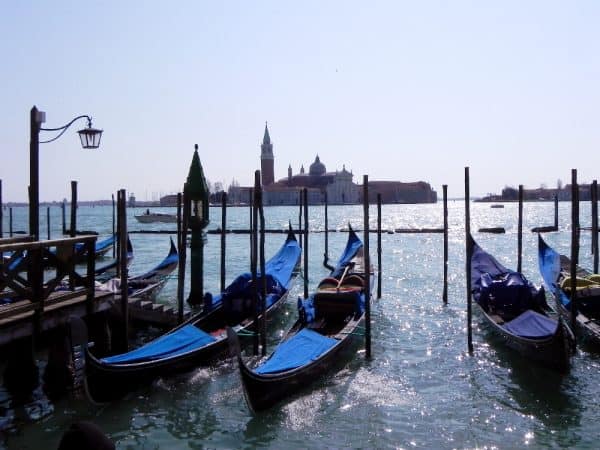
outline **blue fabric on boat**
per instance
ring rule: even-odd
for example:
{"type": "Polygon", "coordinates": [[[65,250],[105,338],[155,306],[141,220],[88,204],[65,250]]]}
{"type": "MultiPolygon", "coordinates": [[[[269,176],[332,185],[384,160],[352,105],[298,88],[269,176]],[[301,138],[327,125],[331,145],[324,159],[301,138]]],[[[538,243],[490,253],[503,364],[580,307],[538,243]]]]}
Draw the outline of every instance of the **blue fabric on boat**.
{"type": "Polygon", "coordinates": [[[214,337],[192,325],[187,325],[173,332],[163,335],[139,348],[129,352],[100,359],[106,363],[130,363],[148,361],[173,357],[202,347],[216,340],[214,337]]]}
{"type": "Polygon", "coordinates": [[[305,323],[312,323],[315,319],[314,296],[312,295],[305,299],[301,298],[303,297],[298,297],[297,305],[299,316],[303,321],[305,323]]]}
{"type": "Polygon", "coordinates": [[[492,256],[479,247],[476,243],[472,241],[473,249],[471,259],[471,277],[473,298],[484,310],[497,313],[504,317],[515,317],[527,310],[545,304],[545,294],[543,290],[539,290],[520,273],[506,268],[492,256]]]}
{"type": "Polygon", "coordinates": [[[141,275],[132,278],[132,280],[146,280],[154,278],[161,273],[158,273],[167,267],[172,265],[176,267],[179,260],[179,256],[171,238],[170,245],[171,245],[169,253],[159,264],[149,271],[141,275]]]}
{"type": "Polygon", "coordinates": [[[363,245],[362,241],[360,239],[352,229],[349,233],[348,240],[345,249],[340,258],[334,270],[331,274],[332,277],[339,278],[343,273],[345,268],[352,259],[363,245]]]}
{"type": "Polygon", "coordinates": [[[276,280],[283,286],[286,287],[299,260],[301,253],[301,249],[298,243],[295,239],[288,239],[282,248],[271,258],[265,263],[265,273],[272,276],[276,280]]]}
{"type": "Polygon", "coordinates": [[[280,344],[268,360],[264,363],[255,369],[255,373],[261,374],[276,373],[300,367],[307,364],[316,359],[339,342],[338,340],[324,336],[310,329],[304,328],[295,335],[280,344]]]}
{"type": "Polygon", "coordinates": [[[504,324],[503,326],[505,329],[513,334],[526,338],[535,339],[542,339],[554,335],[558,326],[558,321],[550,318],[531,310],[528,310],[511,321],[504,324]]]}
{"type": "MultiPolygon", "coordinates": [[[[101,251],[114,244],[115,240],[115,235],[112,235],[107,238],[103,240],[100,241],[96,241],[95,246],[95,251],[97,252],[101,251]]],[[[80,242],[75,244],[75,251],[78,252],[83,252],[85,244],[80,242]]]]}
{"type": "Polygon", "coordinates": [[[557,283],[561,271],[560,262],[560,255],[545,242],[540,236],[538,240],[538,266],[544,282],[553,294],[558,296],[561,302],[565,307],[569,307],[570,303],[570,300],[560,288],[557,283]]]}

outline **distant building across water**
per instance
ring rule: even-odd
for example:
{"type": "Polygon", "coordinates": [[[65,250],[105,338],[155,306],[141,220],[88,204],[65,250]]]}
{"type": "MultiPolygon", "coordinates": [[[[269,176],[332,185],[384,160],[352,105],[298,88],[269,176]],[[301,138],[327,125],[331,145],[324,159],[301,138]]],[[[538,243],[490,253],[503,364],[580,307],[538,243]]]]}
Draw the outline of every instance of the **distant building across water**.
{"type": "MultiPolygon", "coordinates": [[[[344,164],[341,170],[327,172],[326,167],[317,154],[307,173],[302,165],[298,173],[294,174],[291,165],[288,168],[287,177],[275,181],[273,145],[271,141],[267,124],[265,125],[263,141],[261,145],[261,173],[263,189],[263,201],[265,205],[298,205],[301,190],[306,187],[309,204],[323,204],[326,196],[329,204],[354,204],[362,202],[363,190],[362,185],[354,183],[352,171],[348,171],[344,164]]],[[[405,183],[397,181],[369,181],[369,196],[371,202],[376,202],[377,194],[381,194],[383,203],[435,203],[437,199],[437,194],[428,183],[422,181],[405,183]]],[[[251,203],[252,186],[230,186],[228,193],[228,202],[235,204],[247,204],[251,203]]]]}

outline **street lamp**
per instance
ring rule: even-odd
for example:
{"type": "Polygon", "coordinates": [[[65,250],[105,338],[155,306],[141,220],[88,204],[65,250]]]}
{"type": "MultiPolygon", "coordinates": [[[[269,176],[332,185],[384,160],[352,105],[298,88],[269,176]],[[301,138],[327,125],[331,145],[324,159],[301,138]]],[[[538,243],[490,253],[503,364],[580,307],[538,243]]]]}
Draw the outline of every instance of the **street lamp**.
{"type": "Polygon", "coordinates": [[[189,228],[191,229],[190,258],[190,271],[191,275],[190,288],[190,293],[188,299],[189,305],[198,305],[202,303],[203,299],[203,249],[205,240],[205,236],[203,230],[209,223],[209,192],[206,180],[204,176],[198,153],[198,146],[196,143],[194,154],[185,186],[185,196],[190,202],[189,209],[190,213],[189,222],[189,228]]]}
{"type": "Polygon", "coordinates": [[[88,127],[78,131],[83,148],[95,149],[99,147],[102,131],[92,127],[91,117],[84,115],[77,116],[64,126],[56,128],[42,128],[41,126],[45,121],[45,112],[39,110],[34,105],[30,113],[30,175],[29,198],[29,224],[30,234],[35,240],[39,240],[39,144],[52,142],[60,138],[73,123],[79,119],[86,118],[88,122],[88,127]],[[46,141],[39,141],[40,131],[60,132],[53,138],[46,141]]]}

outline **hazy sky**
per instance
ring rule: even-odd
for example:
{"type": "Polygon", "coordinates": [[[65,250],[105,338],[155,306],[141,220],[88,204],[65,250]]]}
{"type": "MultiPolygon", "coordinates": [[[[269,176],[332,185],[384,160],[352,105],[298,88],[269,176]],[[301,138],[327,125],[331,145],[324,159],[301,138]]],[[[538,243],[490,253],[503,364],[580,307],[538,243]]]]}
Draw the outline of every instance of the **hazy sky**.
{"type": "Polygon", "coordinates": [[[555,186],[558,179],[569,182],[571,168],[578,168],[581,183],[600,177],[600,3],[596,1],[296,1],[173,1],[4,1],[0,18],[0,150],[4,201],[26,201],[29,178],[29,110],[34,104],[47,113],[46,127],[59,127],[81,113],[92,115],[96,127],[105,129],[100,150],[82,150],[75,132],[86,124],[82,120],[56,142],[40,146],[40,200],[70,198],[70,180],[78,180],[81,200],[105,199],[122,187],[142,201],[181,190],[197,142],[206,176],[212,182],[251,184],[259,159],[264,124],[267,120],[274,147],[276,179],[286,176],[289,163],[296,174],[303,163],[307,169],[317,153],[329,171],[346,166],[360,183],[364,173],[372,180],[429,181],[436,190],[448,183],[450,197],[463,195],[464,166],[471,166],[471,193],[499,192],[505,185],[555,186]]]}

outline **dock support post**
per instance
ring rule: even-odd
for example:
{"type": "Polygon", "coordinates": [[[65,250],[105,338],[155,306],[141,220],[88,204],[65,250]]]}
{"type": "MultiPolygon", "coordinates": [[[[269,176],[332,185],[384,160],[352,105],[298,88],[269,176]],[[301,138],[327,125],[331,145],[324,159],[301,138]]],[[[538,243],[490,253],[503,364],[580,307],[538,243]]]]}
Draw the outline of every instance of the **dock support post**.
{"type": "Polygon", "coordinates": [[[472,241],[470,229],[470,190],[469,167],[465,167],[465,231],[466,253],[466,276],[467,310],[467,330],[468,334],[467,338],[468,342],[468,350],[470,354],[473,354],[472,332],[472,306],[471,283],[471,265],[472,241]]]}
{"type": "Polygon", "coordinates": [[[523,185],[519,185],[518,200],[518,230],[517,239],[518,244],[517,253],[517,272],[522,273],[522,247],[523,213],[523,185]]]}
{"type": "Polygon", "coordinates": [[[447,306],[448,300],[448,214],[447,191],[448,185],[442,185],[443,193],[443,229],[444,227],[443,236],[443,303],[447,306]]]}
{"type": "Polygon", "coordinates": [[[571,262],[570,266],[571,286],[571,329],[575,335],[576,332],[577,301],[576,280],[577,268],[579,252],[579,188],[577,182],[577,169],[572,169],[572,191],[571,224],[571,262]]]}
{"type": "Polygon", "coordinates": [[[9,236],[12,237],[13,237],[13,211],[12,207],[9,207],[9,236]]]}
{"type": "Polygon", "coordinates": [[[593,180],[592,185],[592,190],[591,195],[592,203],[591,207],[592,217],[592,243],[593,265],[593,272],[598,274],[599,266],[598,268],[599,261],[599,257],[598,253],[599,249],[598,240],[598,189],[597,180],[593,180]]]}
{"type": "Polygon", "coordinates": [[[304,260],[304,298],[308,298],[308,287],[309,277],[308,262],[309,240],[308,236],[309,232],[308,219],[308,193],[307,188],[304,188],[302,194],[303,192],[304,214],[304,240],[303,244],[304,260]]]}
{"type": "Polygon", "coordinates": [[[364,237],[363,247],[364,253],[364,261],[365,289],[365,347],[366,353],[365,355],[367,359],[371,359],[371,320],[370,307],[371,293],[369,242],[369,200],[368,175],[363,175],[363,211],[364,227],[363,225],[364,237]]]}
{"type": "Polygon", "coordinates": [[[377,195],[377,251],[378,267],[377,294],[377,298],[381,300],[382,292],[382,235],[382,197],[380,192],[377,195]]]}
{"type": "Polygon", "coordinates": [[[76,217],[77,203],[77,181],[71,180],[71,202],[70,225],[70,237],[75,237],[77,229],[76,217]]]}
{"type": "Polygon", "coordinates": [[[226,270],[225,266],[226,248],[226,226],[227,204],[227,193],[223,191],[221,197],[221,244],[220,277],[220,292],[223,292],[225,289],[225,275],[226,270]]]}

